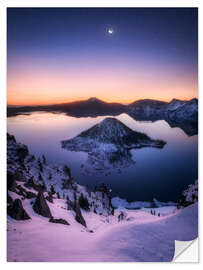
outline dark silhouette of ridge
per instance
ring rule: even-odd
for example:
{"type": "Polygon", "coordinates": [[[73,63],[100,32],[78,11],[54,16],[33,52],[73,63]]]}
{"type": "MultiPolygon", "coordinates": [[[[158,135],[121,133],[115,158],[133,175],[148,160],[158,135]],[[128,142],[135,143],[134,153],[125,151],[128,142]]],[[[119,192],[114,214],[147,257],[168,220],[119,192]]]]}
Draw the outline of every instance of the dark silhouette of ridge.
{"type": "Polygon", "coordinates": [[[188,101],[184,100],[173,99],[169,102],[159,101],[160,100],[146,99],[138,100],[128,105],[117,103],[111,103],[105,102],[95,97],[90,98],[82,101],[78,101],[60,104],[47,105],[35,106],[7,106],[7,117],[15,116],[21,114],[28,114],[32,112],[39,111],[58,113],[64,113],[70,116],[77,117],[86,117],[109,116],[116,116],[125,113],[132,117],[133,119],[141,121],[151,121],[164,120],[172,127],[179,127],[184,130],[185,133],[190,136],[197,134],[198,118],[198,100],[194,98],[188,101]]]}

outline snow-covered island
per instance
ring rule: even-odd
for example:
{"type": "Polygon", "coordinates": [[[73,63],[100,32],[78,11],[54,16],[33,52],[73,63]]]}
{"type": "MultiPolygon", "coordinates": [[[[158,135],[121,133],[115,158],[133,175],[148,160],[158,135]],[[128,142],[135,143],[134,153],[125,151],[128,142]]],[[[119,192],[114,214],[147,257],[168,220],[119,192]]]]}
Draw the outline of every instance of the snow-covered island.
{"type": "Polygon", "coordinates": [[[117,198],[112,199],[110,192],[104,184],[92,190],[79,184],[73,179],[69,166],[53,166],[47,163],[45,156],[38,159],[29,153],[27,146],[17,142],[14,136],[7,134],[7,186],[8,226],[7,230],[8,238],[7,248],[8,261],[65,261],[128,261],[172,261],[174,254],[174,240],[191,240],[196,238],[198,234],[198,213],[197,209],[198,193],[198,187],[197,182],[186,189],[177,204],[171,203],[162,203],[155,200],[150,204],[143,202],[128,203],[124,200],[117,198]]]}
{"type": "Polygon", "coordinates": [[[154,140],[145,134],[132,130],[116,118],[107,117],[99,123],[81,133],[77,136],[71,139],[67,140],[61,142],[62,147],[70,151],[74,151],[78,152],[82,151],[88,153],[88,158],[87,163],[83,166],[84,171],[93,171],[101,173],[105,172],[112,168],[120,169],[120,168],[129,166],[135,163],[132,157],[130,150],[144,147],[148,147],[163,148],[166,142],[159,140],[154,140]]]}

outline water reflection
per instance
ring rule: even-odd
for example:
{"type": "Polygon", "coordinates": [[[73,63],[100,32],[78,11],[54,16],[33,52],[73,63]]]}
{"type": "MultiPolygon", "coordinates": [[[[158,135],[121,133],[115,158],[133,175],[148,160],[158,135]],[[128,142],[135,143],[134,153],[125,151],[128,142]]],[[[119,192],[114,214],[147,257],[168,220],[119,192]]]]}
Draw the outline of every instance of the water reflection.
{"type": "Polygon", "coordinates": [[[82,175],[81,165],[87,162],[88,157],[87,153],[81,152],[70,152],[61,148],[60,141],[72,138],[81,132],[94,125],[104,119],[104,116],[93,118],[89,117],[85,118],[75,118],[62,114],[44,113],[36,112],[29,115],[22,115],[8,118],[8,132],[16,136],[17,140],[29,146],[29,151],[37,156],[45,154],[49,163],[66,164],[72,169],[72,174],[79,183],[93,186],[103,182],[109,185],[113,190],[115,195],[118,195],[129,200],[151,200],[153,197],[163,201],[175,200],[186,185],[194,182],[197,177],[197,159],[198,155],[197,142],[197,135],[188,137],[182,129],[176,127],[172,129],[168,123],[163,120],[152,122],[142,122],[136,121],[126,114],[122,114],[115,117],[134,130],[145,133],[154,139],[161,139],[167,142],[163,149],[146,148],[131,150],[132,158],[136,161],[136,165],[124,169],[120,172],[117,171],[106,176],[90,176],[82,175]]]}

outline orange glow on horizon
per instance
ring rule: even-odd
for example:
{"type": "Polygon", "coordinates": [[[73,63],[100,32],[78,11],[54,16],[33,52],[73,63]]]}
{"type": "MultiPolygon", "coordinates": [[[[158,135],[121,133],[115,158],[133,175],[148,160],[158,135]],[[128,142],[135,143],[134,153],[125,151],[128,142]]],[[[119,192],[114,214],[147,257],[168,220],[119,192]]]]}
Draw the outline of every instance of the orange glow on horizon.
{"type": "MultiPolygon", "coordinates": [[[[69,99],[58,98],[54,100],[46,100],[36,99],[31,101],[19,99],[19,102],[18,99],[11,101],[8,100],[7,105],[10,106],[30,106],[53,105],[58,104],[69,103],[79,101],[84,101],[94,96],[90,96],[85,98],[84,97],[78,98],[67,98],[69,99]]],[[[138,100],[145,99],[159,100],[160,101],[170,102],[173,98],[181,100],[190,100],[194,98],[198,98],[198,96],[191,96],[193,95],[185,97],[186,96],[176,97],[165,99],[164,98],[151,96],[152,97],[147,96],[137,97],[128,100],[126,99],[120,100],[122,99],[112,99],[104,98],[96,96],[96,98],[108,103],[115,103],[126,104],[126,105],[134,102],[138,100]]]]}
{"type": "Polygon", "coordinates": [[[174,98],[184,100],[188,100],[198,96],[197,83],[193,76],[184,75],[184,77],[179,77],[172,75],[169,76],[167,72],[163,71],[161,74],[155,70],[142,72],[138,69],[132,71],[115,69],[113,70],[102,69],[97,71],[93,70],[86,70],[78,72],[74,70],[61,72],[54,70],[45,71],[44,69],[34,69],[22,70],[20,69],[16,72],[9,71],[8,75],[7,88],[7,105],[41,105],[56,104],[72,102],[81,100],[85,100],[91,97],[96,97],[101,100],[108,102],[116,102],[124,104],[128,104],[140,99],[152,99],[166,101],[170,101],[174,98]]]}

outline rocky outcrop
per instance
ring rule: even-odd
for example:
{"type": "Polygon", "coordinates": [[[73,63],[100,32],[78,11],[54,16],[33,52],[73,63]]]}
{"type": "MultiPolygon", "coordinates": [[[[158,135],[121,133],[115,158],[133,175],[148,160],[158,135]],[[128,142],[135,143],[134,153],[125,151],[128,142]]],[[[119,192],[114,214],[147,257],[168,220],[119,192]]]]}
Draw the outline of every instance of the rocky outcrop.
{"type": "Polygon", "coordinates": [[[178,208],[190,206],[188,205],[198,202],[198,182],[197,180],[194,184],[190,184],[187,188],[187,189],[184,190],[181,197],[178,202],[178,208]]]}
{"type": "Polygon", "coordinates": [[[176,122],[190,122],[197,123],[198,121],[198,101],[196,98],[182,104],[175,109],[173,110],[169,110],[168,113],[168,118],[176,122]]]}
{"type": "Polygon", "coordinates": [[[86,227],[86,222],[83,216],[82,215],[80,207],[78,203],[75,203],[74,210],[76,214],[75,219],[76,221],[86,227]]]}
{"type": "Polygon", "coordinates": [[[50,218],[49,222],[54,223],[66,225],[70,225],[66,220],[61,218],[59,219],[54,219],[53,217],[51,218],[50,218]]]}
{"type": "Polygon", "coordinates": [[[22,203],[20,199],[15,199],[15,201],[9,206],[8,207],[8,215],[12,217],[13,219],[20,220],[26,220],[30,219],[29,215],[27,213],[24,209],[22,203]]]}
{"type": "Polygon", "coordinates": [[[86,222],[83,216],[82,215],[79,203],[76,201],[73,203],[71,200],[67,199],[67,210],[73,210],[75,213],[75,220],[79,223],[86,227],[86,222]]]}
{"type": "Polygon", "coordinates": [[[182,129],[188,136],[192,136],[198,134],[198,100],[195,98],[188,101],[185,101],[174,99],[170,102],[165,102],[147,99],[137,101],[133,103],[128,106],[128,114],[133,118],[137,120],[144,120],[149,121],[164,120],[172,127],[178,127],[182,129]]]}
{"type": "Polygon", "coordinates": [[[16,143],[15,137],[7,133],[7,153],[11,154],[9,155],[11,156],[13,152],[13,158],[6,161],[9,162],[18,161],[20,166],[18,167],[21,167],[23,162],[25,158],[29,153],[28,149],[26,145],[20,143],[16,143]],[[18,158],[18,160],[15,159],[18,158]]]}
{"type": "Polygon", "coordinates": [[[38,214],[45,217],[50,218],[52,217],[50,209],[45,199],[42,191],[40,190],[38,193],[37,197],[34,204],[33,205],[33,210],[38,214]]]}
{"type": "Polygon", "coordinates": [[[102,214],[105,216],[111,215],[112,211],[112,207],[109,205],[109,201],[107,200],[106,195],[102,196],[102,191],[94,192],[87,188],[76,183],[71,174],[70,169],[66,166],[49,165],[45,158],[42,158],[41,166],[39,166],[39,159],[37,159],[32,155],[27,155],[24,160],[20,160],[18,149],[22,144],[18,143],[13,136],[8,135],[9,139],[8,143],[9,145],[8,149],[13,149],[7,152],[7,170],[8,178],[7,176],[8,188],[7,204],[9,207],[9,212],[16,196],[23,201],[24,200],[32,205],[34,211],[38,214],[51,219],[52,215],[49,202],[53,203],[55,208],[58,200],[62,200],[61,203],[65,203],[65,198],[70,198],[70,202],[68,205],[68,209],[73,212],[73,214],[76,218],[76,220],[85,226],[86,223],[81,211],[73,202],[78,201],[83,195],[84,199],[80,199],[81,206],[88,211],[93,211],[97,214],[102,214]],[[39,173],[41,173],[42,180],[39,179],[39,173]],[[56,198],[58,193],[58,199],[56,198]]]}
{"type": "Polygon", "coordinates": [[[166,102],[148,99],[139,100],[133,103],[128,106],[129,110],[129,114],[133,116],[138,118],[138,120],[159,120],[163,119],[165,120],[169,119],[174,121],[177,122],[180,120],[182,121],[186,121],[197,122],[198,102],[199,101],[195,98],[188,101],[185,101],[174,99],[170,102],[166,102]]]}
{"type": "Polygon", "coordinates": [[[17,186],[15,178],[15,175],[9,172],[7,172],[7,189],[13,192],[17,191],[16,190],[16,186],[17,186]]]}
{"type": "Polygon", "coordinates": [[[13,204],[13,200],[11,196],[10,196],[8,192],[7,193],[7,204],[11,204],[9,205],[13,204]]]}

